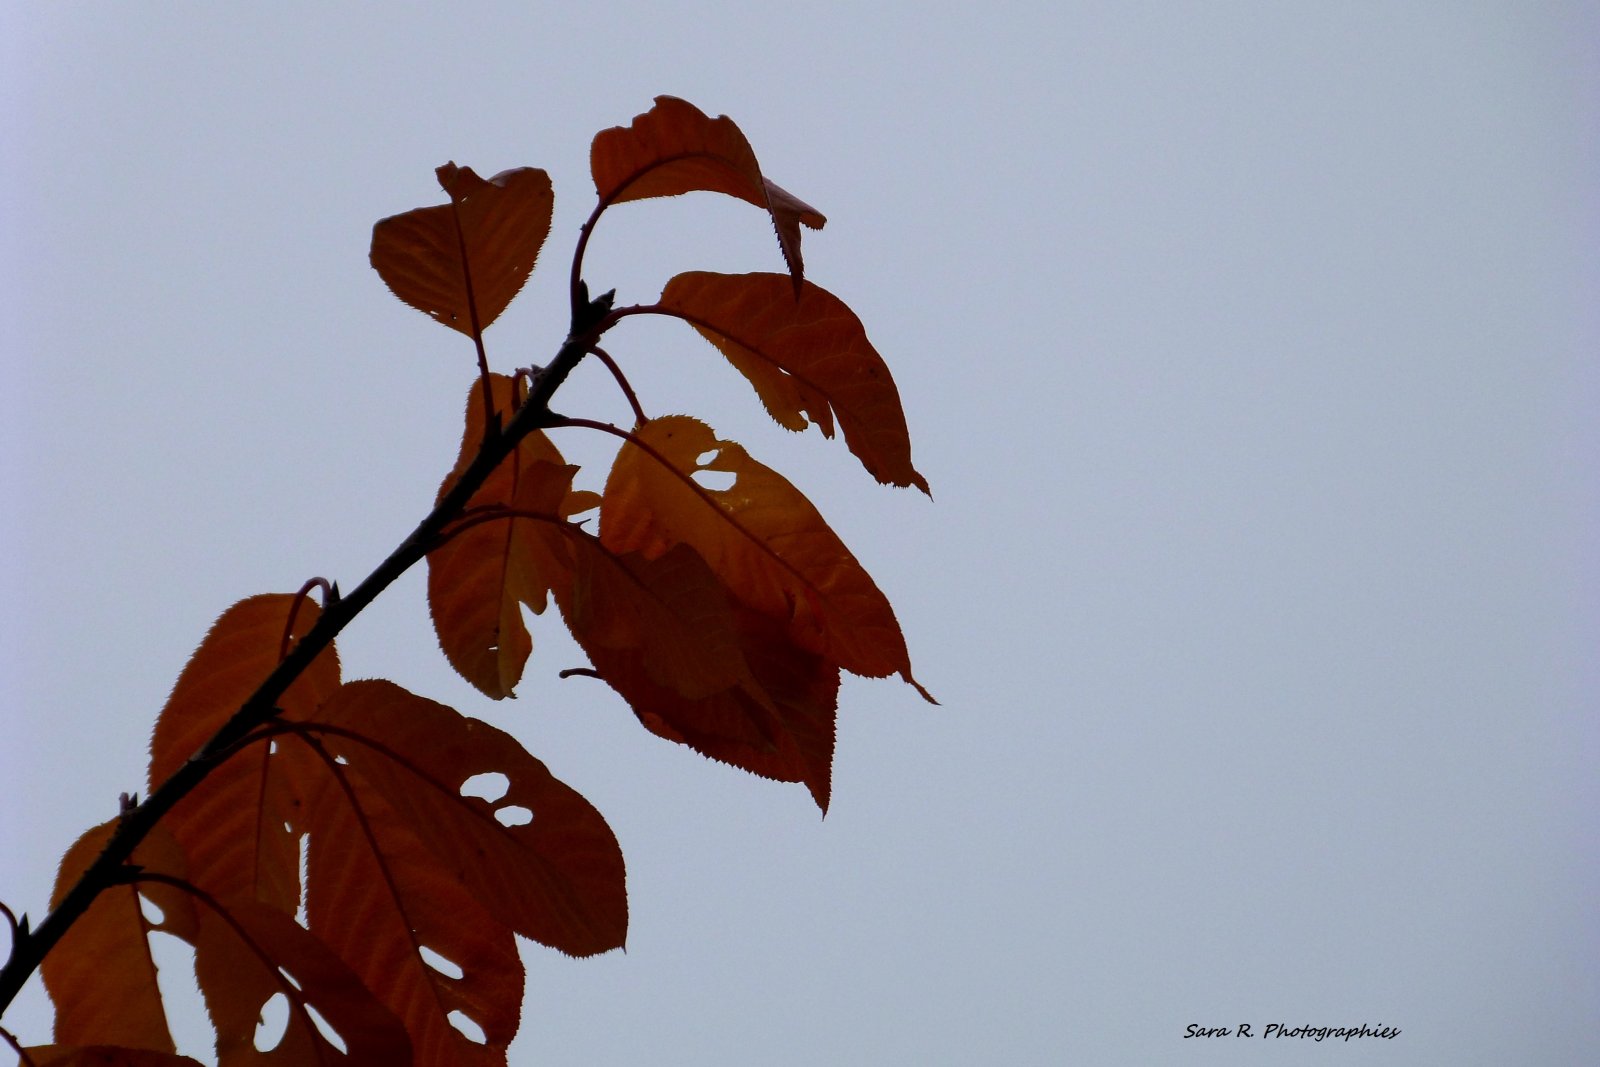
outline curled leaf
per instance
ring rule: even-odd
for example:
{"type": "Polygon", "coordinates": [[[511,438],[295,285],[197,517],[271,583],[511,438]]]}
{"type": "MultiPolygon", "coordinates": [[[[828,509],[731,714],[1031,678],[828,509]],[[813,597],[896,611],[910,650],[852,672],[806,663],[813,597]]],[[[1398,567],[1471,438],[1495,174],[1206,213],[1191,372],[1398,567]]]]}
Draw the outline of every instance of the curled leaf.
{"type": "Polygon", "coordinates": [[[754,153],[740,129],[726,115],[712,119],[684,100],[660,95],[651,110],[637,116],[630,126],[607,129],[597,135],[591,147],[591,168],[601,206],[642,199],[677,195],[698,190],[725,193],[768,211],[797,295],[803,278],[800,226],[819,229],[827,222],[823,214],[763,177],[754,153]]]}
{"type": "Polygon", "coordinates": [[[886,364],[871,344],[857,316],[833,294],[806,281],[797,300],[789,299],[789,280],[781,275],[760,273],[735,275],[690,271],[672,278],[660,298],[660,308],[686,321],[724,354],[731,364],[750,381],[770,415],[785,428],[798,431],[813,423],[831,438],[836,415],[848,447],[879,482],[928,490],[927,481],[912,466],[910,441],[898,391],[886,364]]]}

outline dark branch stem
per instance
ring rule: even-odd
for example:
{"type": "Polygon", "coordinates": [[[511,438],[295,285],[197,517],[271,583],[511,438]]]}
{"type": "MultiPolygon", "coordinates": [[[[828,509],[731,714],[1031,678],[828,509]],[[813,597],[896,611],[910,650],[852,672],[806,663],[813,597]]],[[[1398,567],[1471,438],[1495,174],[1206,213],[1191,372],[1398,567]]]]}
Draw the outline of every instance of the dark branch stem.
{"type": "Polygon", "coordinates": [[[257,689],[204,746],[142,802],[124,811],[103,851],[37,927],[19,932],[0,974],[0,1015],[5,1011],[50,950],[91,905],[102,890],[125,879],[124,865],[155,824],[212,772],[242,740],[278,714],[277,701],[312,662],[363,609],[433,547],[442,530],[464,512],[466,505],[495,469],[530,432],[561,422],[549,409],[549,401],[607,326],[609,302],[585,305],[551,364],[538,375],[524,404],[502,431],[490,430],[477,455],[446,494],[402,543],[353,590],[328,604],[318,620],[257,689]]]}

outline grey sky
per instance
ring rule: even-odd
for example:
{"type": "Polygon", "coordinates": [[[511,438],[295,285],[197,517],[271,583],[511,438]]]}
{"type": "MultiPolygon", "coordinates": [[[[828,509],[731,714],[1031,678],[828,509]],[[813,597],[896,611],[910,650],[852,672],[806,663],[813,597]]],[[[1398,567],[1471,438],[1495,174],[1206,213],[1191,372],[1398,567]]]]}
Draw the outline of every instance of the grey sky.
{"type": "MultiPolygon", "coordinates": [[[[394,300],[365,262],[372,221],[437,199],[436,164],[549,169],[558,208],[540,271],[488,337],[498,367],[543,361],[560,341],[563,271],[591,198],[588,140],[670,92],[739,122],[770,176],[830,216],[805,247],[809,275],[853,306],[896,375],[933,500],[875,487],[840,444],[772,428],[748,388],[686,329],[634,321],[608,339],[650,411],[697,413],[804,488],[894,601],[934,709],[899,683],[850,681],[843,691],[832,812],[821,821],[803,788],[753,779],[648,736],[603,686],[554,676],[581,659],[554,618],[541,619],[520,700],[492,705],[452,675],[436,650],[416,574],[388,592],[340,644],[347,677],[381,676],[509,729],[610,819],[629,861],[629,951],[579,962],[533,947],[517,1063],[1288,1063],[1320,1055],[1301,1043],[1182,1038],[1186,1024],[1391,1024],[1402,1037],[1341,1047],[1340,1064],[1599,1063],[1597,615],[1597,12],[1583,4],[1202,4],[824,5],[606,5],[452,5],[449,13],[320,5],[43,8],[2,14],[4,219],[3,558],[0,900],[41,915],[60,851],[141,782],[150,726],[179,668],[215,616],[241,596],[365,574],[421,516],[455,453],[472,347],[394,300]]],[[[590,281],[642,302],[678,269],[780,270],[768,224],[748,205],[703,195],[609,212],[589,256],[590,281]]],[[[621,418],[616,390],[586,368],[557,405],[569,413],[621,418]]],[[[48,1038],[48,1010],[36,983],[3,1022],[32,1042],[48,1038]]],[[[561,447],[599,464],[609,446],[574,436],[561,447]]]]}

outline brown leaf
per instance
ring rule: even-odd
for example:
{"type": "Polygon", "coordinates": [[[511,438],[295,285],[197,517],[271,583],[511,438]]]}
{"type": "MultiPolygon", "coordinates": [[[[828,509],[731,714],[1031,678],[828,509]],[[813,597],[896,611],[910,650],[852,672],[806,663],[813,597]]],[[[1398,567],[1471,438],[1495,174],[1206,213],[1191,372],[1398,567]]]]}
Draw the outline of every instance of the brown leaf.
{"type": "Polygon", "coordinates": [[[336,763],[327,769],[335,775],[310,813],[307,867],[307,917],[310,929],[350,967],[377,999],[399,1018],[410,1035],[416,1065],[505,1065],[507,1046],[517,1031],[525,977],[511,929],[492,918],[361,776],[336,763]],[[480,1026],[485,1040],[479,1044],[451,1025],[453,1012],[461,1012],[480,1026]],[[436,969],[422,950],[429,949],[460,969],[456,976],[436,969]]]}
{"type": "MultiPolygon", "coordinates": [[[[165,822],[185,853],[189,878],[218,896],[252,898],[292,915],[299,905],[299,811],[304,801],[295,784],[305,774],[292,766],[300,751],[271,742],[249,746],[213,772],[176,805],[165,822]]],[[[149,778],[152,791],[200,748],[230,718],[279,663],[290,613],[298,599],[294,630],[296,640],[309,630],[321,613],[313,602],[287,594],[266,594],[242,600],[223,613],[184,668],[157,722],[152,743],[149,778]]],[[[331,647],[322,653],[277,702],[289,717],[308,717],[339,684],[338,657],[331,647]]]]}
{"type": "Polygon", "coordinates": [[[717,348],[752,384],[770,415],[788,429],[799,431],[815,423],[828,438],[833,435],[835,413],[849,448],[879,482],[901,486],[914,485],[928,493],[927,481],[911,466],[911,447],[899,395],[888,367],[870,343],[858,318],[840,299],[807,281],[797,301],[790,298],[788,277],[772,274],[732,275],[690,271],[672,278],[659,299],[662,308],[684,319],[717,348]]]}
{"type": "Polygon", "coordinates": [[[687,745],[707,756],[774,780],[804,782],[824,813],[828,807],[840,668],[790,642],[781,624],[742,606],[738,611],[741,654],[745,657],[752,682],[693,699],[656,682],[627,649],[586,648],[598,674],[626,700],[644,726],[661,737],[687,745]]]}
{"type": "Polygon", "coordinates": [[[217,1033],[218,1067],[280,1064],[290,1067],[320,1064],[370,1065],[376,1067],[411,1064],[410,1043],[403,1027],[331,950],[286,914],[252,901],[228,901],[225,912],[202,909],[195,958],[196,975],[217,1033]],[[263,1052],[254,1047],[257,1026],[267,1002],[281,992],[290,1006],[287,1028],[274,1048],[263,1052]],[[325,1037],[307,1009],[313,1009],[339,1037],[339,1046],[325,1037]]]}
{"type": "Polygon", "coordinates": [[[549,230],[554,200],[550,180],[542,169],[522,168],[504,171],[485,181],[469,168],[450,163],[436,169],[440,184],[451,203],[417,209],[381,220],[374,226],[370,257],[373,266],[398,298],[446,325],[476,339],[500,315],[526,282],[549,230]]]}
{"type": "MultiPolygon", "coordinates": [[[[487,696],[498,700],[512,695],[533,645],[522,619],[522,603],[542,614],[551,586],[563,582],[571,566],[570,553],[555,525],[568,514],[592,506],[591,494],[573,493],[571,483],[576,467],[565,465],[559,452],[542,432],[527,435],[467,503],[468,514],[513,510],[524,517],[472,518],[427,555],[429,609],[443,653],[458,673],[487,696]]],[[[465,431],[457,464],[441,485],[439,498],[449,491],[474,458],[485,433],[480,392],[476,384],[467,399],[465,431]]],[[[518,381],[494,373],[490,378],[496,410],[505,424],[519,405],[523,389],[518,381]]]]}
{"type": "Polygon", "coordinates": [[[629,655],[654,683],[692,700],[743,684],[755,687],[740,649],[725,588],[701,557],[686,545],[678,545],[653,560],[638,553],[612,553],[598,538],[574,527],[565,531],[576,553],[575,582],[558,596],[567,626],[587,653],[602,649],[629,655]]]}
{"type": "Polygon", "coordinates": [[[382,680],[347,683],[323,706],[317,721],[339,729],[328,733],[323,743],[371,785],[421,841],[495,918],[521,934],[576,956],[589,955],[622,946],[626,930],[625,878],[621,851],[603,817],[577,793],[563,784],[507,734],[382,680]],[[506,793],[495,803],[461,793],[463,783],[483,774],[500,774],[510,782],[506,793]],[[516,822],[518,813],[532,816],[528,822],[516,822]]]}
{"type": "MultiPolygon", "coordinates": [[[[56,1010],[54,1039],[62,1045],[106,1043],[170,1053],[174,1052],[147,935],[154,929],[192,938],[195,920],[191,900],[169,886],[153,883],[137,885],[123,883],[105,888],[42,962],[41,974],[56,1010]],[[140,900],[142,894],[160,909],[160,922],[147,918],[140,900]]],[[[52,902],[53,908],[96,859],[117,828],[116,818],[85,832],[63,857],[52,902]]],[[[182,875],[183,860],[177,844],[160,824],[137,847],[130,862],[167,874],[182,875]]]]}
{"type": "Polygon", "coordinates": [[[610,474],[601,508],[601,541],[614,552],[638,551],[652,558],[685,543],[701,555],[736,597],[758,613],[782,621],[792,642],[853,673],[874,678],[897,673],[932,700],[912,677],[904,640],[888,600],[807,499],[780,475],[750,458],[739,444],[718,440],[708,426],[684,415],[653,419],[634,430],[635,441],[621,447],[610,474]],[[728,489],[706,489],[690,481],[700,470],[732,473],[735,481],[728,489]]]}
{"type": "Polygon", "coordinates": [[[803,276],[800,224],[819,230],[827,221],[821,213],[764,178],[752,149],[739,129],[726,115],[712,119],[684,100],[661,95],[651,110],[636,117],[631,126],[606,129],[595,137],[591,151],[591,168],[601,206],[700,190],[728,194],[769,211],[797,296],[803,276]]]}
{"type": "Polygon", "coordinates": [[[57,1045],[27,1047],[24,1051],[34,1067],[202,1067],[199,1061],[173,1053],[108,1045],[73,1046],[57,1045]]]}

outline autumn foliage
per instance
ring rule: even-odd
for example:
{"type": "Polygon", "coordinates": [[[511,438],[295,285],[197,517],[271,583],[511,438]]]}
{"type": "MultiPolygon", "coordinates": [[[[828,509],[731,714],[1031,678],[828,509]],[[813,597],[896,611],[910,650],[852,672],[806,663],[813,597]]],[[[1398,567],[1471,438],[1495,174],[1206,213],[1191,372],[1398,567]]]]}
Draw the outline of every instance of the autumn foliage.
{"type": "Polygon", "coordinates": [[[507,733],[383,680],[344,680],[332,638],[403,570],[425,561],[429,612],[447,662],[487,698],[512,696],[534,647],[522,613],[557,611],[590,663],[570,671],[603,679],[651,732],[767,778],[802,784],[827,809],[841,672],[916,682],[891,604],[813,505],[792,484],[694,416],[649,417],[599,338],[634,315],[680,318],[719,350],[781,426],[835,433],[878,483],[928,489],[912,462],[905,420],[892,376],[848,306],[803,276],[801,232],[823,226],[824,216],[766,178],[734,122],[665,96],[630,125],[600,132],[590,154],[598,202],[579,234],[572,263],[570,331],[548,367],[491,371],[483,336],[529,279],[551,226],[553,191],[544,171],[523,167],[486,178],[450,163],[436,171],[447,201],[384,219],[374,226],[370,263],[399,300],[473,340],[479,371],[467,394],[461,452],[438,488],[434,509],[384,563],[350,593],[317,578],[297,592],[254,595],[225,610],[185,666],[153,728],[147,792],[66,850],[49,916],[35,928],[11,915],[12,954],[0,977],[0,1010],[37,968],[57,1009],[53,1044],[26,1047],[1,1030],[26,1065],[160,1065],[194,1062],[175,1053],[151,956],[150,934],[169,933],[194,947],[197,979],[216,1032],[218,1064],[502,1064],[518,1025],[524,983],[517,934],[578,957],[621,947],[628,927],[623,856],[603,816],[507,733]],[[700,190],[732,195],[768,213],[786,271],[737,275],[690,272],[671,278],[654,304],[615,307],[612,293],[592,298],[582,275],[583,248],[609,205],[700,190]],[[605,361],[637,416],[628,428],[553,413],[548,403],[574,366],[589,355],[605,361]],[[579,489],[551,431],[609,434],[619,446],[601,492],[579,489]],[[288,1003],[288,1026],[269,1048],[258,1047],[258,1020],[274,997],[288,1003]],[[724,489],[705,488],[700,471],[722,472],[724,489]]]}

